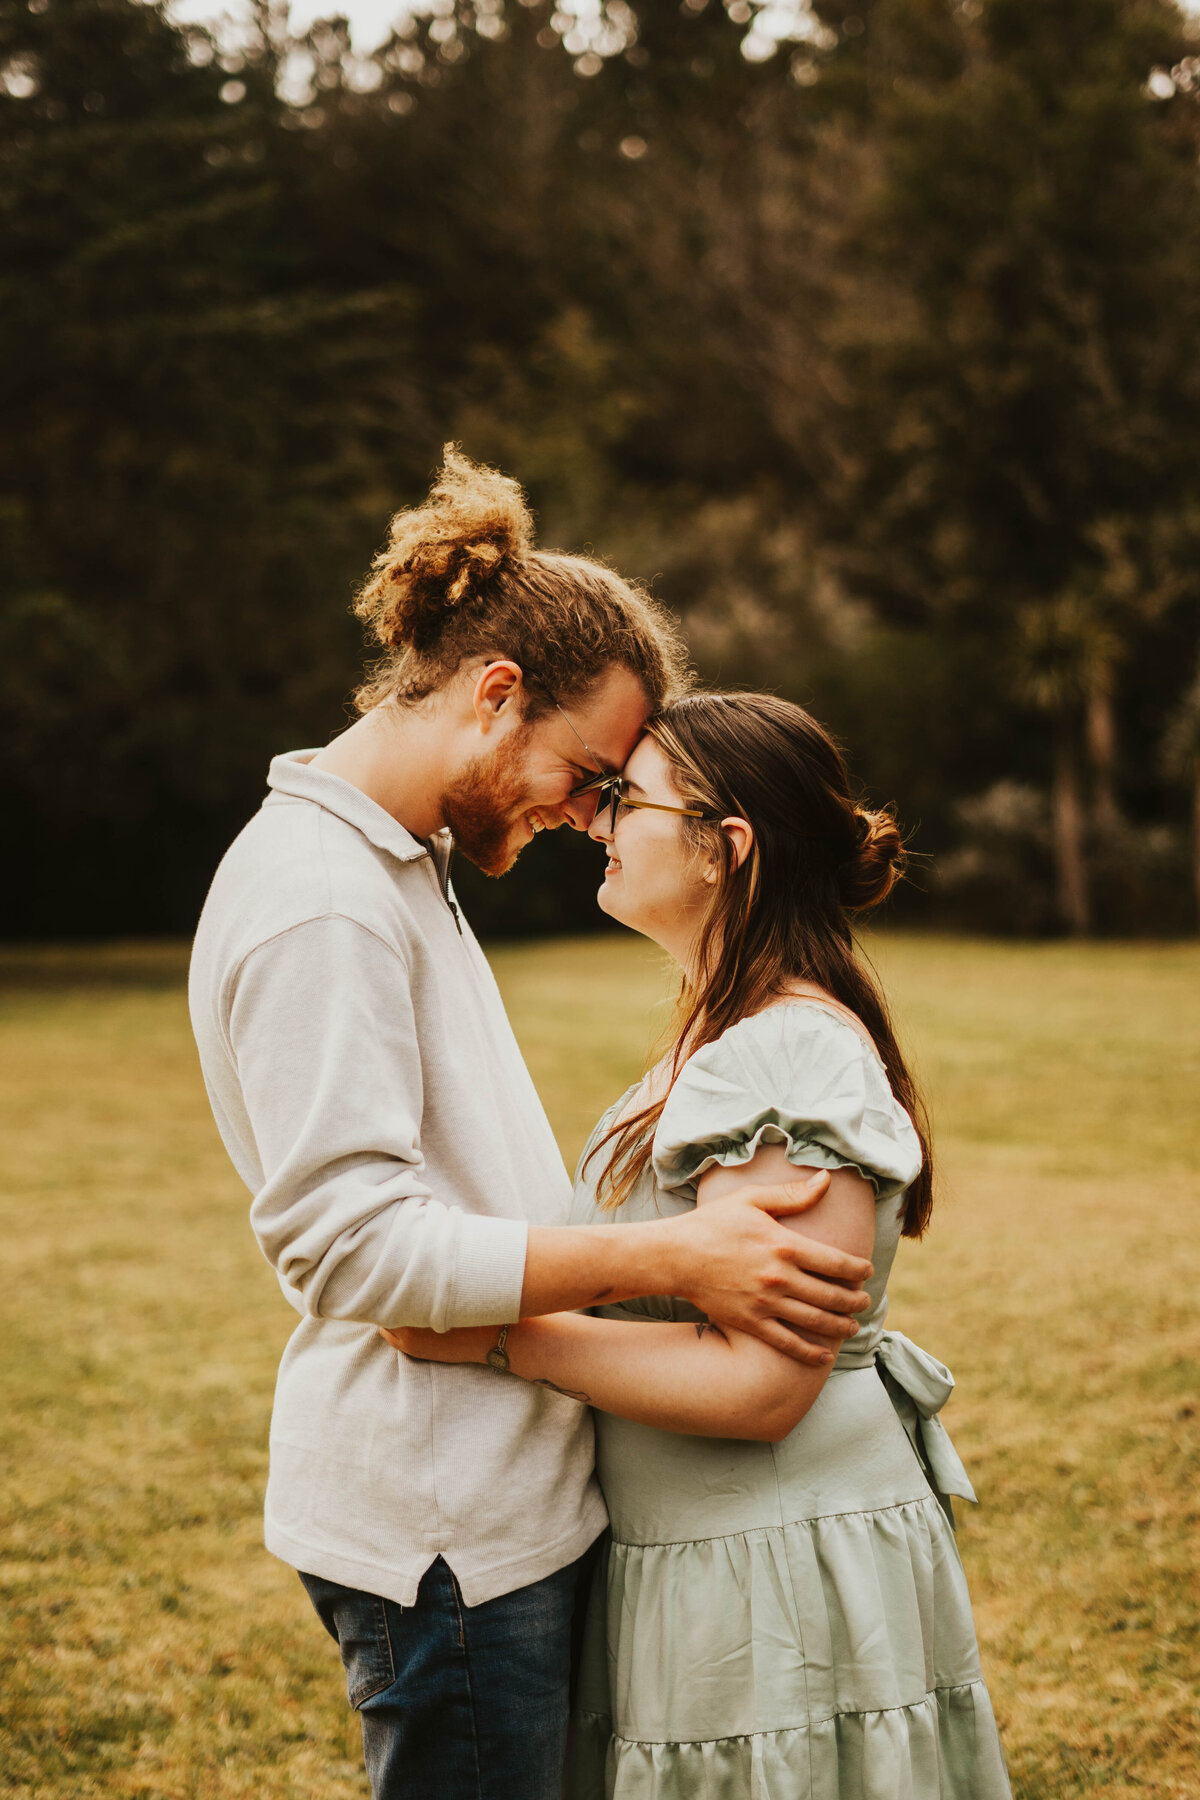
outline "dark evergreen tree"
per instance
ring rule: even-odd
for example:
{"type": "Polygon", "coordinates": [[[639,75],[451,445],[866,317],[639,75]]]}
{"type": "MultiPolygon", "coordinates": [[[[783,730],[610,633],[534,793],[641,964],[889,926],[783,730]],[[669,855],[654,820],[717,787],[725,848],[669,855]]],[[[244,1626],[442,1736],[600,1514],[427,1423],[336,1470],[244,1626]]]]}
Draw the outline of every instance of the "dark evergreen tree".
{"type": "MultiPolygon", "coordinates": [[[[268,0],[237,50],[134,0],[0,0],[0,767],[28,881],[4,893],[2,928],[23,933],[187,929],[219,849],[257,802],[269,754],[336,730],[360,659],[347,603],[392,510],[419,494],[447,436],[526,480],[549,544],[593,548],[656,585],[685,615],[704,674],[791,692],[846,732],[865,781],[894,800],[959,882],[959,916],[1013,928],[1168,928],[1188,918],[1191,763],[1179,749],[1200,633],[1197,165],[1200,77],[1195,30],[1169,0],[820,0],[789,15],[751,0],[612,0],[582,19],[543,1],[473,0],[408,21],[370,58],[335,18],[292,43],[268,0]]],[[[562,835],[541,841],[501,887],[464,877],[483,928],[530,932],[594,922],[589,848],[562,835]]]]}

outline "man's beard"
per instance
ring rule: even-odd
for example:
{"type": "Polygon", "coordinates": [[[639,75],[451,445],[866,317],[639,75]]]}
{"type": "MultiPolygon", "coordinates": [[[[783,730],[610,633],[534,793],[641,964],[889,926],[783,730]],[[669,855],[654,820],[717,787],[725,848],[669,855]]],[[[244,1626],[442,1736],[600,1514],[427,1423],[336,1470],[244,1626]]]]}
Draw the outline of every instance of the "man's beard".
{"type": "Polygon", "coordinates": [[[509,853],[508,842],[528,796],[525,753],[532,729],[526,723],[489,756],[481,756],[468,763],[444,793],[444,820],[454,836],[456,847],[486,874],[498,878],[514,864],[520,849],[509,853]]]}

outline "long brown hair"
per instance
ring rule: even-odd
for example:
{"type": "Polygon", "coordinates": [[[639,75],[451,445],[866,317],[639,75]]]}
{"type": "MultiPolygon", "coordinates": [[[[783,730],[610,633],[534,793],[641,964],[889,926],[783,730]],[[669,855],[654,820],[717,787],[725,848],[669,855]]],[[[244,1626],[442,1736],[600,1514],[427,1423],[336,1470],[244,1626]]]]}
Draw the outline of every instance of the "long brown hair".
{"type": "MultiPolygon", "coordinates": [[[[905,854],[900,830],[890,814],[857,804],[842,751],[827,731],[802,708],[766,694],[697,692],[669,705],[647,728],[668,760],[684,804],[703,810],[704,819],[680,819],[685,845],[715,859],[720,874],[701,932],[692,971],[685,975],[668,1055],[672,1083],[686,1058],[737,1022],[785,996],[797,979],[818,986],[858,1017],[876,1046],[896,1098],[912,1120],[922,1148],[922,1168],[906,1197],[903,1233],[922,1236],[932,1208],[933,1173],[926,1110],[897,1044],[885,999],[873,974],[855,949],[850,916],[884,901],[904,871],[905,854]],[[728,816],[744,817],[753,829],[753,846],[739,867],[730,840],[715,821],[728,816]]],[[[626,1200],[650,1161],[653,1134],[666,1094],[611,1127],[591,1153],[610,1145],[609,1161],[598,1185],[603,1205],[615,1207],[626,1200]]]]}

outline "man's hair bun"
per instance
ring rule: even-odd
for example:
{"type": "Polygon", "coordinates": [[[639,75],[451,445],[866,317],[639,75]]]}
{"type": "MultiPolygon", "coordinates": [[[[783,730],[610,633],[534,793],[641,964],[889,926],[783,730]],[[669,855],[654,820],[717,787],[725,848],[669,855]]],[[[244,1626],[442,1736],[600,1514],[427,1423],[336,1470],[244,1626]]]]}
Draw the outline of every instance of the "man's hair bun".
{"type": "Polygon", "coordinates": [[[897,823],[890,813],[855,807],[854,812],[857,834],[857,845],[841,863],[838,870],[839,894],[842,905],[849,911],[869,909],[883,902],[903,875],[906,862],[904,843],[897,823]]]}
{"type": "Polygon", "coordinates": [[[382,650],[353,696],[356,709],[363,715],[384,704],[415,705],[445,686],[466,665],[477,669],[498,659],[515,662],[528,683],[521,711],[530,722],[552,705],[589,693],[608,665],[625,668],[638,680],[655,708],[686,688],[690,679],[686,649],[676,622],[659,602],[594,559],[536,549],[531,514],[520,484],[496,470],[474,462],[449,443],[427,501],[396,514],[353,607],[382,650]]]}
{"type": "Polygon", "coordinates": [[[519,563],[533,547],[533,521],[522,490],[515,480],[466,458],[452,443],[444,447],[443,466],[424,505],[399,512],[390,521],[387,543],[373,561],[370,575],[357,596],[354,609],[382,646],[395,650],[407,646],[422,653],[439,640],[449,616],[477,605],[498,573],[519,563]]]}

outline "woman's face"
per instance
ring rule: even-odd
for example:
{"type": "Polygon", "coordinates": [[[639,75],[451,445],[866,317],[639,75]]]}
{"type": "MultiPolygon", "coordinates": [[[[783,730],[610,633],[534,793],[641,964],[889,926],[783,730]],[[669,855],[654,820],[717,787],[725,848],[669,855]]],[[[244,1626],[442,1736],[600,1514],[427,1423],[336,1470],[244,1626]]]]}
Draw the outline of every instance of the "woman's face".
{"type": "MultiPolygon", "coordinates": [[[[675,813],[640,808],[620,810],[614,832],[609,831],[610,812],[604,807],[590,827],[589,836],[608,847],[609,859],[597,900],[602,911],[661,945],[685,966],[717,878],[714,863],[687,843],[684,818],[675,813]]],[[[674,784],[672,767],[654,740],[647,735],[637,744],[623,770],[631,798],[676,807],[688,805],[674,784]]]]}

